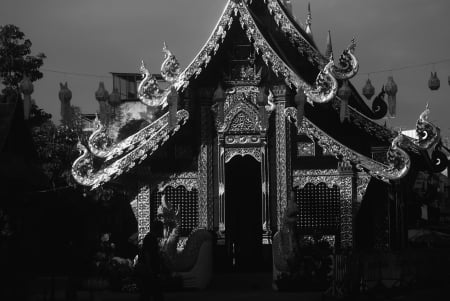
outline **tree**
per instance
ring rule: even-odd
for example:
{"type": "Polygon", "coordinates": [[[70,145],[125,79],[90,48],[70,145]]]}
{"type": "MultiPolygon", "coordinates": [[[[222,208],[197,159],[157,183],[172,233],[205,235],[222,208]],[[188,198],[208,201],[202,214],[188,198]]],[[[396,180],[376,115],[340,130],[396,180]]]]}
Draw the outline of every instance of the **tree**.
{"type": "Polygon", "coordinates": [[[36,55],[31,55],[31,48],[32,44],[30,40],[25,38],[25,34],[16,26],[9,23],[8,25],[0,26],[0,73],[1,81],[5,88],[1,91],[5,94],[11,90],[17,90],[20,82],[25,74],[28,76],[32,82],[37,80],[43,77],[43,73],[38,70],[43,65],[43,61],[46,57],[44,53],[39,53],[36,55]]]}

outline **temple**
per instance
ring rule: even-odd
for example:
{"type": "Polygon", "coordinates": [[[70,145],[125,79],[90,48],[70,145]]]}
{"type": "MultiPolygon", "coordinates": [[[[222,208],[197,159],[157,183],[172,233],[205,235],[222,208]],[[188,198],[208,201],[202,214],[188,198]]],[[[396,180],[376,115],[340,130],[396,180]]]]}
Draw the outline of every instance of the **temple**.
{"type": "MultiPolygon", "coordinates": [[[[165,58],[158,78],[142,63],[141,71],[143,78],[137,85],[122,96],[138,100],[124,103],[110,121],[96,120],[96,128],[85,144],[78,144],[82,155],[73,163],[72,174],[78,183],[94,190],[116,182],[135,192],[131,202],[137,219],[140,239],[150,230],[151,221],[158,217],[175,222],[177,254],[172,254],[173,269],[185,273],[194,269],[198,262],[176,261],[181,249],[191,248],[190,241],[202,236],[198,241],[211,241],[210,246],[197,252],[214,253],[214,266],[219,269],[251,270],[266,269],[280,274],[287,269],[282,252],[290,253],[285,240],[291,228],[304,238],[313,241],[324,241],[337,250],[360,248],[399,248],[405,239],[404,214],[400,203],[409,196],[418,172],[422,170],[441,171],[446,157],[442,154],[439,129],[427,120],[428,107],[417,122],[418,139],[407,137],[375,122],[389,113],[385,98],[390,94],[382,90],[369,107],[349,80],[358,72],[358,62],[355,56],[355,41],[349,38],[349,46],[335,61],[330,38],[326,51],[319,51],[312,36],[310,11],[304,25],[291,14],[290,1],[272,0],[229,0],[211,35],[192,62],[183,70],[170,50],[164,44],[165,58]]],[[[117,83],[126,75],[116,74],[117,83]]]]}

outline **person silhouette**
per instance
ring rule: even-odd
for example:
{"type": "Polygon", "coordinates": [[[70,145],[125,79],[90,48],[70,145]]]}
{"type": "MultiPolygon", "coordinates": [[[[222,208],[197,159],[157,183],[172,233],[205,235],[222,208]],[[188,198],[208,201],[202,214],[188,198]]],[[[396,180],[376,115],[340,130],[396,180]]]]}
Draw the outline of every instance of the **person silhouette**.
{"type": "Polygon", "coordinates": [[[157,220],[152,223],[150,231],[146,235],[143,240],[143,244],[139,253],[136,270],[137,276],[137,282],[140,293],[140,301],[146,301],[151,300],[160,301],[164,299],[160,277],[161,269],[161,260],[159,246],[159,241],[163,236],[163,229],[164,227],[162,222],[157,220]]]}

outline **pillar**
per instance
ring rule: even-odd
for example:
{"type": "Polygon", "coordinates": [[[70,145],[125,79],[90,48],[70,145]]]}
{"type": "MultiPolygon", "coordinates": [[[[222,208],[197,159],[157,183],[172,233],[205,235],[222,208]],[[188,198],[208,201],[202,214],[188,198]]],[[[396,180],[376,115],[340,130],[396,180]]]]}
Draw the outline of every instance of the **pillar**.
{"type": "Polygon", "coordinates": [[[213,166],[212,162],[213,156],[212,129],[212,114],[211,110],[212,100],[211,100],[214,90],[213,88],[200,88],[199,91],[200,115],[200,149],[198,159],[198,172],[199,182],[198,199],[199,221],[199,226],[208,229],[213,229],[213,166]]]}
{"type": "Polygon", "coordinates": [[[272,90],[276,106],[275,115],[275,151],[276,161],[275,165],[276,171],[276,197],[277,219],[277,228],[280,229],[284,212],[287,206],[287,198],[290,194],[289,193],[291,187],[290,174],[290,136],[288,125],[287,125],[284,111],[286,107],[286,97],[287,87],[284,85],[273,86],[272,90]]]}

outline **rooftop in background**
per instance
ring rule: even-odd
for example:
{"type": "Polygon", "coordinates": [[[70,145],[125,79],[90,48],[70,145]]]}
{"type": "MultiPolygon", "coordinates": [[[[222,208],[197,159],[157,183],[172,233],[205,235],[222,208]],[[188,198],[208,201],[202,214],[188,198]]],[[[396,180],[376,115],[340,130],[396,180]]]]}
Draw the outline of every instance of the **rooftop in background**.
{"type": "MultiPolygon", "coordinates": [[[[142,73],[132,73],[114,72],[110,72],[113,77],[113,89],[116,89],[120,95],[121,101],[137,101],[138,97],[137,92],[138,86],[142,79],[142,73]]],[[[156,79],[162,88],[164,88],[164,83],[166,83],[161,75],[162,74],[152,74],[156,79]]]]}

